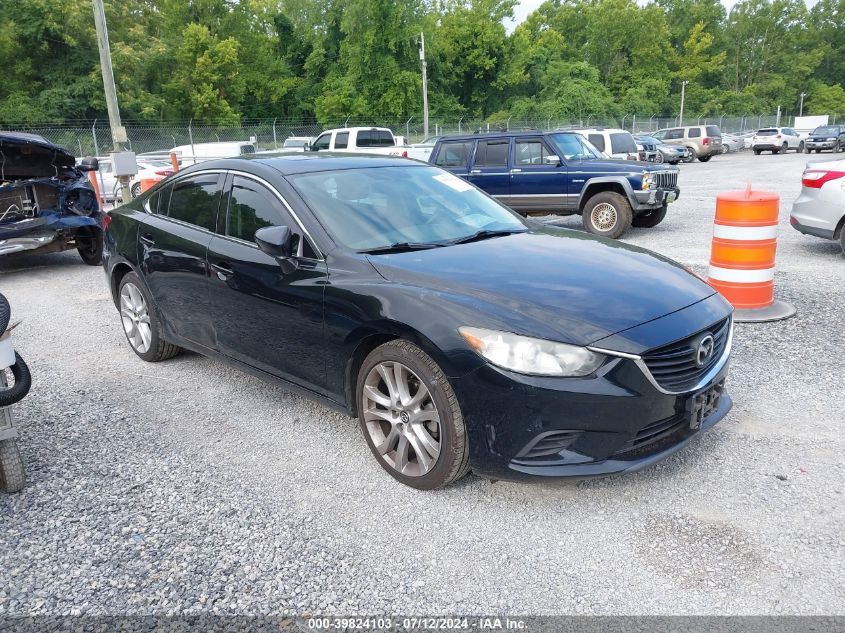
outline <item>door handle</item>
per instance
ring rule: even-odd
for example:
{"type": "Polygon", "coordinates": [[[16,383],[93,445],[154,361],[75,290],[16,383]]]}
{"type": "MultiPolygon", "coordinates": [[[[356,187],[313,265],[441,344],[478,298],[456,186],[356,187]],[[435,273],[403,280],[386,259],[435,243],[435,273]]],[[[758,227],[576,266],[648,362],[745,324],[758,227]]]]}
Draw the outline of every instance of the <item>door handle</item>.
{"type": "Polygon", "coordinates": [[[144,244],[148,246],[153,246],[155,243],[155,241],[150,234],[142,234],[140,238],[140,241],[144,244]]]}
{"type": "Polygon", "coordinates": [[[483,172],[479,169],[474,169],[470,171],[470,174],[480,174],[483,172]]]}
{"type": "Polygon", "coordinates": [[[211,264],[211,268],[215,271],[218,278],[222,281],[226,281],[234,276],[234,271],[230,268],[225,265],[225,262],[220,264],[211,264]]]}
{"type": "Polygon", "coordinates": [[[518,168],[516,168],[510,170],[510,173],[514,174],[518,173],[522,173],[522,170],[518,168]]]}

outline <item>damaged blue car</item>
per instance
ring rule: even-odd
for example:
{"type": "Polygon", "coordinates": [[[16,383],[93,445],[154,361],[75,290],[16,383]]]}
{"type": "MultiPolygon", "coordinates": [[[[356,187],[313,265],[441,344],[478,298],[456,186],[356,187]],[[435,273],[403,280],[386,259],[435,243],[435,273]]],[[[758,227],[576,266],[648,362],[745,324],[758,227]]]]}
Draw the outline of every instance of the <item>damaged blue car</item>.
{"type": "Polygon", "coordinates": [[[71,154],[40,136],[28,133],[0,131],[0,256],[24,251],[33,254],[77,249],[83,261],[89,265],[100,265],[103,245],[102,214],[95,192],[84,172],[98,170],[96,158],[85,158],[78,167],[71,154]]]}

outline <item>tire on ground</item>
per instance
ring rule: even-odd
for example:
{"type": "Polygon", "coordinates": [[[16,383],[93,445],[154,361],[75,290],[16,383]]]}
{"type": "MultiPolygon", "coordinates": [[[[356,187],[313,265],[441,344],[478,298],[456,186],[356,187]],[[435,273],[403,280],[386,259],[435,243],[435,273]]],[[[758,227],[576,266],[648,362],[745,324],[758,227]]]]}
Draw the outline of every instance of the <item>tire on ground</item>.
{"type": "Polygon", "coordinates": [[[699,156],[698,159],[701,162],[707,162],[711,159],[713,155],[711,154],[710,154],[703,156],[699,156]]]}
{"type": "Polygon", "coordinates": [[[361,365],[356,380],[356,398],[359,423],[363,435],[376,461],[393,477],[406,485],[423,490],[430,490],[446,486],[466,475],[469,470],[469,440],[457,398],[447,378],[435,361],[417,346],[407,340],[397,339],[379,346],[368,355],[361,365]],[[420,476],[408,476],[398,472],[379,454],[368,431],[364,413],[364,401],[363,392],[366,379],[370,371],[377,365],[386,361],[398,362],[409,368],[421,379],[430,393],[440,418],[440,451],[435,463],[428,472],[420,476]]]}
{"type": "Polygon", "coordinates": [[[645,228],[653,228],[663,221],[667,213],[668,205],[664,204],[661,208],[639,213],[633,217],[632,224],[634,227],[645,228]]]}
{"type": "Polygon", "coordinates": [[[23,465],[15,439],[7,439],[5,440],[0,440],[0,490],[9,493],[14,493],[19,491],[24,487],[25,481],[25,475],[23,465]]]}
{"type": "Polygon", "coordinates": [[[592,196],[583,207],[582,220],[585,229],[593,234],[616,239],[625,233],[631,225],[633,218],[633,212],[630,204],[624,196],[612,191],[603,191],[592,196]],[[602,219],[602,210],[615,215],[615,222],[605,228],[597,223],[602,219]],[[606,207],[602,209],[596,209],[601,205],[609,205],[612,211],[606,207]]]}
{"type": "Polygon", "coordinates": [[[165,341],[161,334],[161,327],[155,305],[145,286],[136,273],[128,272],[121,280],[118,290],[118,296],[125,285],[132,283],[142,294],[146,302],[149,315],[151,335],[150,349],[143,353],[139,352],[130,344],[130,348],[142,359],[149,362],[160,362],[171,358],[180,353],[181,348],[165,341]]]}
{"type": "Polygon", "coordinates": [[[86,265],[92,266],[96,266],[100,265],[102,261],[103,245],[103,232],[99,228],[91,227],[83,227],[78,230],[76,236],[77,250],[81,258],[86,265]]]}

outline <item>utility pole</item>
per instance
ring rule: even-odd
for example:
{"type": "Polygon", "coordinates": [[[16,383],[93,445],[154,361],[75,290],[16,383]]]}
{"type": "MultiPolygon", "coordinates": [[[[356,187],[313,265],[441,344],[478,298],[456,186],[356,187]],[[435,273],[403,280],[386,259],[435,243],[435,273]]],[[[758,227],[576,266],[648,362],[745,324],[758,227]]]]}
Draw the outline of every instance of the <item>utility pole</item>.
{"type": "MultiPolygon", "coordinates": [[[[110,49],[103,0],[92,0],[102,74],[106,101],[113,144],[113,151],[117,153],[123,151],[123,144],[127,142],[126,130],[121,123],[110,53],[110,49]]],[[[132,199],[129,188],[130,176],[119,176],[124,204],[132,199]]]]}
{"type": "Polygon", "coordinates": [[[781,111],[781,107],[779,104],[777,108],[776,123],[776,127],[780,127],[781,111]]]}
{"type": "Polygon", "coordinates": [[[807,94],[803,92],[801,93],[800,94],[800,101],[799,116],[803,116],[803,106],[804,98],[807,94]]]}
{"type": "Polygon", "coordinates": [[[681,86],[680,112],[679,115],[679,127],[683,127],[684,99],[685,101],[685,86],[689,83],[687,80],[683,80],[681,86]]]}
{"type": "Polygon", "coordinates": [[[427,68],[425,56],[425,48],[424,33],[420,32],[420,48],[419,53],[421,62],[422,72],[423,109],[424,140],[429,134],[429,115],[428,106],[427,83],[427,68]]]}

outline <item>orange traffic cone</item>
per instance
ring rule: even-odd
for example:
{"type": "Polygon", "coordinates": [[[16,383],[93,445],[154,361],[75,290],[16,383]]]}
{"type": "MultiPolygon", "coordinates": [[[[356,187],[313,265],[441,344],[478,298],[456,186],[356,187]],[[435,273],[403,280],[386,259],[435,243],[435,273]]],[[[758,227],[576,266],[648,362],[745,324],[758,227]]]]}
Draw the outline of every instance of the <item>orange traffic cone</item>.
{"type": "Polygon", "coordinates": [[[746,191],[720,193],[717,198],[708,283],[725,297],[735,307],[734,320],[738,322],[760,322],[784,319],[794,315],[796,310],[791,304],[774,300],[774,279],[779,197],[776,193],[752,191],[750,183],[746,191]]]}

